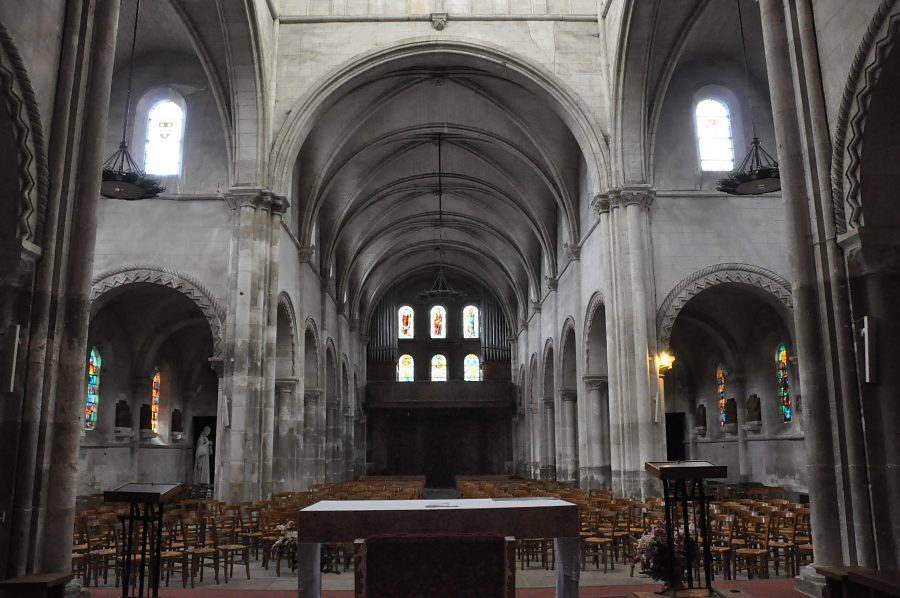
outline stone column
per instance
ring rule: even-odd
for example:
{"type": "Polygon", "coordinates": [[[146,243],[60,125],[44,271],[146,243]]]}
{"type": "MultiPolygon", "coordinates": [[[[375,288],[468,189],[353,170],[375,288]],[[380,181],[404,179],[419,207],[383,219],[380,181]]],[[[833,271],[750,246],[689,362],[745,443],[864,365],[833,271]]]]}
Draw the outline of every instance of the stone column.
{"type": "MultiPolygon", "coordinates": [[[[85,6],[86,28],[66,32],[86,41],[90,47],[85,53],[87,64],[91,76],[75,83],[83,93],[81,106],[86,107],[80,117],[80,130],[71,126],[75,147],[71,148],[72,155],[78,156],[71,180],[58,180],[54,182],[71,194],[62,200],[69,211],[70,223],[65,228],[68,246],[60,248],[58,269],[64,273],[59,287],[65,289],[57,315],[59,345],[57,386],[50,389],[54,396],[46,424],[46,441],[50,447],[46,478],[41,482],[46,491],[46,514],[39,533],[44,534],[41,563],[36,569],[51,572],[70,572],[79,453],[78,448],[84,409],[84,392],[72,390],[84,388],[86,346],[89,318],[91,280],[97,228],[97,212],[107,119],[117,31],[120,0],[96,0],[91,14],[85,6]]],[[[48,218],[66,219],[65,211],[50,214],[48,218]]],[[[56,141],[62,146],[68,145],[70,139],[62,137],[56,141]]],[[[71,101],[77,98],[67,97],[60,100],[71,101]]]]}
{"type": "Polygon", "coordinates": [[[296,396],[299,380],[292,378],[281,378],[276,380],[275,389],[275,433],[273,443],[273,488],[275,492],[288,491],[297,491],[297,485],[294,476],[300,445],[300,430],[298,426],[302,424],[302,418],[298,417],[296,396]]]}
{"type": "Polygon", "coordinates": [[[320,451],[319,432],[317,424],[317,418],[318,406],[322,392],[321,389],[306,389],[304,393],[303,414],[303,465],[299,477],[302,481],[301,487],[309,489],[313,483],[321,483],[322,479],[319,474],[322,457],[320,451]]]}
{"type": "Polygon", "coordinates": [[[542,447],[543,449],[541,461],[541,479],[551,480],[556,479],[556,447],[555,414],[554,397],[552,396],[543,396],[541,401],[542,411],[542,447]]]}
{"type": "Polygon", "coordinates": [[[347,480],[353,478],[353,463],[355,455],[354,444],[355,420],[353,414],[348,410],[343,413],[343,426],[342,442],[343,464],[342,479],[347,480]]]}
{"type": "Polygon", "coordinates": [[[529,466],[530,476],[534,479],[540,479],[541,459],[541,447],[542,425],[541,410],[540,403],[536,402],[531,402],[527,408],[528,416],[530,420],[529,433],[530,434],[529,451],[530,459],[529,466]]]}
{"type": "Polygon", "coordinates": [[[560,389],[561,427],[561,433],[563,438],[562,463],[560,469],[560,479],[567,481],[578,481],[579,474],[578,470],[579,462],[577,441],[578,437],[577,428],[577,389],[560,389]]]}
{"type": "Polygon", "coordinates": [[[746,376],[742,373],[729,373],[728,380],[729,391],[734,393],[736,404],[737,421],[735,422],[737,426],[737,439],[739,470],[739,476],[740,482],[746,482],[751,480],[751,471],[747,433],[745,428],[747,409],[746,376]]]}
{"type": "Polygon", "coordinates": [[[593,422],[590,428],[595,431],[593,437],[589,439],[589,448],[591,456],[590,470],[586,471],[582,466],[582,487],[600,487],[609,488],[611,483],[610,428],[608,399],[609,395],[609,388],[607,376],[588,375],[583,378],[588,391],[589,414],[593,422]]]}
{"type": "Polygon", "coordinates": [[[792,277],[793,311],[801,386],[806,413],[805,445],[807,458],[807,481],[810,492],[811,523],[816,564],[826,566],[839,565],[843,562],[845,519],[838,493],[832,440],[833,428],[829,401],[828,368],[823,351],[824,341],[818,322],[820,310],[812,244],[812,234],[803,158],[803,140],[800,134],[793,85],[792,63],[789,54],[784,10],[781,0],[760,0],[762,28],[777,144],[786,219],[785,227],[789,232],[789,253],[792,277]]]}

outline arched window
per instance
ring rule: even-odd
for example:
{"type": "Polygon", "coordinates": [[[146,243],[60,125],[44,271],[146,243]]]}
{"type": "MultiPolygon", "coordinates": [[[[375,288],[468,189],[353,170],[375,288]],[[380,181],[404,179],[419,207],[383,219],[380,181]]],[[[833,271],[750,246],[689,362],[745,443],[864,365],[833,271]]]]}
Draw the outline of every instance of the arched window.
{"type": "Polygon", "coordinates": [[[464,381],[481,381],[481,371],[479,358],[473,354],[468,354],[464,360],[464,381]]]}
{"type": "Polygon", "coordinates": [[[716,370],[716,385],[718,398],[720,426],[724,427],[727,422],[726,411],[725,389],[727,372],[723,365],[719,364],[716,370]]]}
{"type": "Polygon", "coordinates": [[[160,386],[161,380],[159,369],[157,368],[154,372],[152,379],[151,392],[151,430],[157,433],[159,422],[160,386]]]}
{"type": "Polygon", "coordinates": [[[87,372],[88,376],[84,426],[85,430],[92,430],[95,428],[99,403],[99,390],[100,378],[101,358],[99,353],[95,347],[91,349],[89,356],[87,372]]]}
{"type": "Polygon", "coordinates": [[[405,305],[400,308],[398,314],[399,325],[398,332],[398,339],[414,339],[414,311],[412,307],[405,305]]]}
{"type": "Polygon", "coordinates": [[[479,338],[479,311],[477,307],[473,305],[468,305],[463,310],[463,322],[464,326],[463,335],[465,339],[475,339],[479,338]]]}
{"type": "Polygon", "coordinates": [[[783,420],[784,423],[789,423],[792,419],[792,406],[790,394],[790,388],[788,364],[788,353],[785,345],[781,344],[777,349],[775,355],[776,374],[778,385],[778,395],[781,405],[783,420]]]}
{"type": "Polygon", "coordinates": [[[182,154],[184,130],[184,111],[178,104],[170,99],[163,99],[156,102],[148,111],[144,152],[144,169],[146,173],[154,175],[177,175],[181,173],[182,154]]]}
{"type": "Polygon", "coordinates": [[[431,362],[431,381],[436,382],[442,382],[447,381],[448,377],[447,370],[447,360],[445,356],[440,354],[433,355],[431,362]]]}
{"type": "Polygon", "coordinates": [[[430,338],[446,338],[446,309],[441,306],[433,306],[430,311],[431,331],[430,338]]]}
{"type": "Polygon", "coordinates": [[[699,151],[701,171],[733,171],[735,159],[731,119],[731,115],[728,105],[719,99],[706,98],[697,103],[695,114],[696,132],[699,151]]]}
{"type": "Polygon", "coordinates": [[[397,367],[397,382],[410,382],[414,381],[414,360],[411,355],[405,354],[400,356],[397,367]]]}

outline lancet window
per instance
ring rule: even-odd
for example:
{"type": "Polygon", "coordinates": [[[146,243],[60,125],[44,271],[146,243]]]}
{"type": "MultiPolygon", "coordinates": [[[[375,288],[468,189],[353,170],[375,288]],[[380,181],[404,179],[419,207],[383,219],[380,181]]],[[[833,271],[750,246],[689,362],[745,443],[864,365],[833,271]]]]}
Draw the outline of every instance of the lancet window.
{"type": "Polygon", "coordinates": [[[733,171],[735,159],[730,109],[727,104],[719,99],[711,98],[706,98],[698,102],[695,111],[695,120],[701,170],[706,171],[733,171]]]}
{"type": "Polygon", "coordinates": [[[786,346],[782,344],[777,347],[775,358],[776,374],[778,386],[778,398],[781,406],[783,422],[788,424],[792,419],[793,412],[790,392],[790,384],[788,364],[788,355],[786,346]]]}
{"type": "Polygon", "coordinates": [[[468,305],[463,310],[463,336],[467,339],[475,339],[479,338],[479,309],[473,305],[468,305]]]}
{"type": "Polygon", "coordinates": [[[440,354],[437,354],[432,357],[431,364],[431,382],[444,382],[448,380],[447,365],[447,360],[445,356],[440,354]]]}
{"type": "Polygon", "coordinates": [[[161,379],[158,367],[154,372],[152,379],[151,390],[151,430],[158,433],[159,417],[160,393],[161,379]]]}
{"type": "Polygon", "coordinates": [[[727,422],[728,424],[726,413],[726,403],[725,392],[727,371],[723,365],[719,364],[716,371],[716,383],[718,402],[720,425],[724,427],[727,422]]]}
{"type": "Polygon", "coordinates": [[[398,339],[414,339],[414,311],[412,307],[404,304],[399,310],[398,315],[398,339]]]}
{"type": "Polygon", "coordinates": [[[473,354],[468,354],[464,360],[464,381],[481,381],[481,371],[479,358],[473,354]]]}
{"type": "Polygon", "coordinates": [[[99,353],[94,346],[89,353],[87,372],[88,376],[84,426],[85,430],[92,430],[96,427],[97,413],[99,405],[99,390],[100,378],[101,358],[99,353]]]}
{"type": "Polygon", "coordinates": [[[437,338],[441,339],[446,338],[446,309],[442,306],[433,306],[430,312],[431,338],[437,338]]]}
{"type": "Polygon", "coordinates": [[[410,382],[414,381],[414,360],[411,355],[405,354],[400,356],[397,367],[397,378],[398,382],[410,382]]]}
{"type": "Polygon", "coordinates": [[[178,175],[181,171],[185,115],[183,109],[175,102],[169,99],[164,99],[153,104],[148,113],[145,145],[144,150],[144,169],[146,173],[156,175],[178,175]]]}

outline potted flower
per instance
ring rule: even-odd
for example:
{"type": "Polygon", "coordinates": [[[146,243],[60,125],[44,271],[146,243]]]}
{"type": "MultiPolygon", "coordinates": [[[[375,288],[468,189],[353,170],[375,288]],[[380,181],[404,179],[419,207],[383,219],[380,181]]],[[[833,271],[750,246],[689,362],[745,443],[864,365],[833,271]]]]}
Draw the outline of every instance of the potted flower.
{"type": "Polygon", "coordinates": [[[689,528],[689,534],[686,538],[682,528],[675,528],[675,545],[672,551],[670,547],[665,528],[655,526],[641,536],[638,540],[634,551],[631,557],[632,565],[640,564],[642,573],[649,575],[653,579],[665,582],[671,588],[683,587],[684,570],[696,564],[697,552],[696,542],[692,539],[693,525],[689,528]]]}

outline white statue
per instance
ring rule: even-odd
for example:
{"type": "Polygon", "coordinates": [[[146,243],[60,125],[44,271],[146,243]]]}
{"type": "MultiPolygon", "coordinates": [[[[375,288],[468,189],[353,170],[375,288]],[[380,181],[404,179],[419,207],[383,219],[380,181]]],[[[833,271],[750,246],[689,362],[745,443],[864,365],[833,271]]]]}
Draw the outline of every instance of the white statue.
{"type": "Polygon", "coordinates": [[[194,470],[193,480],[194,484],[210,484],[210,456],[213,450],[213,444],[208,437],[211,432],[210,426],[205,426],[197,440],[196,447],[194,470]]]}

